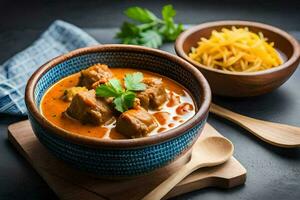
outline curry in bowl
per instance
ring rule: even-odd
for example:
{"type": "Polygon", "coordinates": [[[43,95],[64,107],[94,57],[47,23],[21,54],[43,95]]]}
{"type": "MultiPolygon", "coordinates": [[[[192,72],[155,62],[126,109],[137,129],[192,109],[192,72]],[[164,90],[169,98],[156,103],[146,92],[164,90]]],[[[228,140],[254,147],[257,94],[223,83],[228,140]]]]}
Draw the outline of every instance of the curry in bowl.
{"type": "Polygon", "coordinates": [[[109,44],[83,48],[55,58],[39,68],[32,76],[27,83],[25,98],[29,119],[34,133],[43,145],[58,158],[81,170],[103,177],[110,178],[126,177],[144,174],[167,165],[187,153],[201,133],[206,122],[211,96],[209,85],[201,73],[186,61],[166,52],[139,46],[127,45],[113,45],[109,44]]]}
{"type": "Polygon", "coordinates": [[[162,134],[168,130],[176,128],[194,116],[196,107],[190,94],[182,85],[164,76],[145,70],[125,68],[110,68],[104,64],[95,64],[74,74],[68,76],[60,80],[47,90],[41,102],[41,112],[48,121],[61,128],[72,133],[91,137],[107,139],[120,139],[146,137],[151,135],[162,134]]]}

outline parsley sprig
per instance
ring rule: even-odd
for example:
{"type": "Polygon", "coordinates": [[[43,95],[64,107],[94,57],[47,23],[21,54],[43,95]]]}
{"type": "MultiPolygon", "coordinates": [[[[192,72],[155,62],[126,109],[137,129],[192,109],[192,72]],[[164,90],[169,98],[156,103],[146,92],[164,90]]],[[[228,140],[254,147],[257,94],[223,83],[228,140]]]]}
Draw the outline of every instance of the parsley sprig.
{"type": "Polygon", "coordinates": [[[131,7],[125,10],[124,14],[133,21],[131,22],[124,22],[116,36],[117,38],[121,39],[122,43],[127,44],[132,44],[145,46],[155,48],[157,48],[162,45],[163,42],[174,41],[177,37],[184,29],[182,24],[175,24],[174,19],[176,12],[172,5],[165,5],[161,11],[162,15],[162,19],[158,18],[154,13],[147,9],[139,7],[131,7]]]}
{"type": "Polygon", "coordinates": [[[134,101],[134,100],[136,96],[135,92],[138,91],[142,91],[146,89],[146,85],[142,82],[143,78],[143,74],[139,72],[135,72],[137,73],[130,74],[126,74],[124,79],[124,83],[125,87],[124,89],[118,79],[110,79],[107,84],[102,84],[98,87],[96,89],[96,95],[100,97],[106,97],[104,98],[113,97],[113,101],[116,110],[120,111],[118,112],[123,112],[133,107],[134,101]]]}

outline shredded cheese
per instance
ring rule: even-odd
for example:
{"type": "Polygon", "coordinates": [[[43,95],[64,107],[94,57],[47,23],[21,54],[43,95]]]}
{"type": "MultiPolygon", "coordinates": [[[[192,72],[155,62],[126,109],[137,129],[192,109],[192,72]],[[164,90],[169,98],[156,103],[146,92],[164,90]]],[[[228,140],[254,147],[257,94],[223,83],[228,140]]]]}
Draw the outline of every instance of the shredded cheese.
{"type": "Polygon", "coordinates": [[[206,66],[227,71],[242,72],[254,72],[269,69],[281,65],[283,61],[279,53],[275,50],[273,41],[269,44],[261,32],[257,34],[250,31],[247,27],[241,28],[232,27],[232,29],[223,28],[220,32],[213,30],[209,39],[201,38],[196,48],[192,48],[189,57],[195,61],[200,63],[206,66]]]}

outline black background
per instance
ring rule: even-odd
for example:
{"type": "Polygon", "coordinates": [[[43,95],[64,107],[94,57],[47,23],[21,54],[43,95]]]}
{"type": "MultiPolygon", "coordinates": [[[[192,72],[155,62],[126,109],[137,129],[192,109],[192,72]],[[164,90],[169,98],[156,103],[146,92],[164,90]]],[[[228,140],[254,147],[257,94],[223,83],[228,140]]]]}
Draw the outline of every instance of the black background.
{"type": "MultiPolygon", "coordinates": [[[[267,23],[281,28],[289,32],[300,41],[300,4],[296,1],[263,1],[259,0],[245,1],[224,0],[220,1],[213,0],[205,1],[128,1],[42,1],[0,1],[0,64],[29,45],[56,19],[61,19],[83,28],[91,34],[101,43],[115,43],[113,35],[119,25],[126,19],[121,12],[126,8],[135,5],[146,7],[159,14],[161,8],[164,4],[171,3],[179,13],[175,20],[187,24],[196,24],[208,21],[227,19],[249,20],[267,23]]],[[[230,190],[214,189],[205,189],[180,196],[174,199],[274,199],[300,199],[300,149],[282,149],[268,145],[251,135],[246,131],[231,123],[211,115],[208,120],[216,129],[231,140],[235,146],[235,157],[244,165],[248,172],[246,184],[230,190]]],[[[0,199],[56,199],[56,197],[46,184],[25,160],[17,152],[7,140],[7,125],[25,118],[13,116],[0,115],[0,199]]],[[[234,99],[214,97],[214,101],[237,112],[257,118],[300,126],[300,72],[298,69],[288,82],[270,94],[252,98],[234,99]]],[[[173,52],[172,44],[167,44],[163,49],[173,52]]]]}

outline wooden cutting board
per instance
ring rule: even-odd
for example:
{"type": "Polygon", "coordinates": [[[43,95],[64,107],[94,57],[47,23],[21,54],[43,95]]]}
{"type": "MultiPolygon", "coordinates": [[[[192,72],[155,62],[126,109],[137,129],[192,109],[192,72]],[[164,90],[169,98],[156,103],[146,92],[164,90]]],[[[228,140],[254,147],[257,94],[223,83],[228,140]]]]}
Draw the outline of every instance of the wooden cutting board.
{"type": "MultiPolygon", "coordinates": [[[[103,180],[86,173],[77,170],[71,167],[48,152],[46,148],[38,141],[31,128],[29,121],[27,120],[13,124],[8,127],[8,137],[11,142],[17,149],[30,163],[34,168],[43,178],[57,195],[59,198],[69,200],[83,199],[87,200],[91,199],[108,200],[136,200],[140,199],[158,185],[170,175],[180,169],[181,166],[188,161],[188,153],[166,167],[155,171],[147,175],[142,176],[130,179],[116,180],[103,180]]],[[[229,161],[219,166],[201,169],[188,176],[171,191],[167,194],[166,199],[172,197],[185,193],[207,187],[212,187],[231,188],[243,184],[246,179],[246,170],[233,156],[229,161]]],[[[205,127],[200,139],[214,135],[222,136],[213,128],[208,123],[205,127]]]]}

